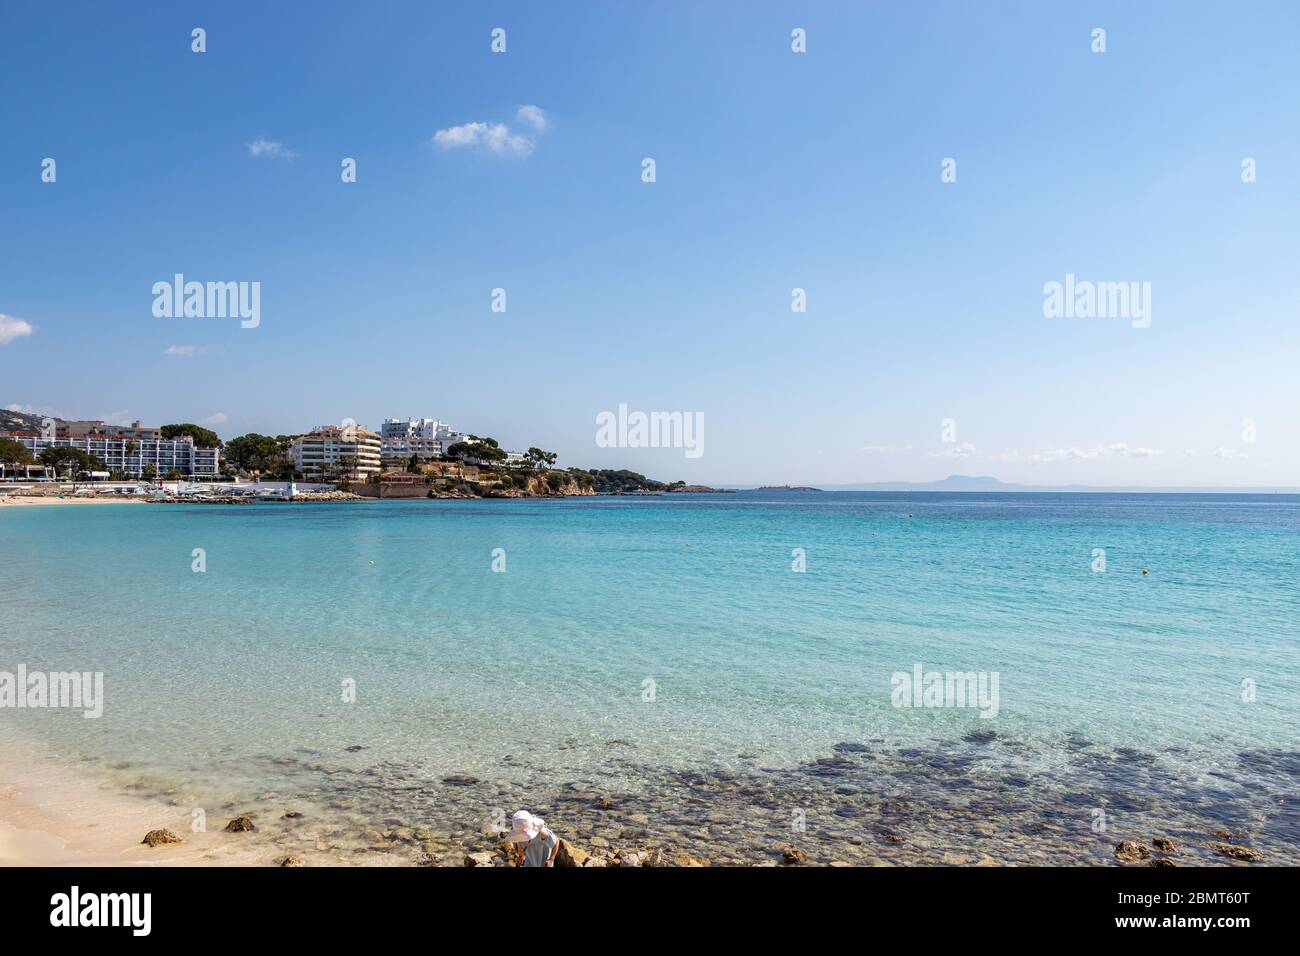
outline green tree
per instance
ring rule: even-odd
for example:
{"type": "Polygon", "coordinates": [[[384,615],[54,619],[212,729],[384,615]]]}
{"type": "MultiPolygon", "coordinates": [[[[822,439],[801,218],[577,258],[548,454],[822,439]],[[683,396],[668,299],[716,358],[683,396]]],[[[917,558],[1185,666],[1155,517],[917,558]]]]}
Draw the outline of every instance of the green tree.
{"type": "Polygon", "coordinates": [[[224,445],[215,432],[192,423],[165,424],[160,429],[163,439],[169,439],[188,436],[192,438],[196,447],[209,448],[220,448],[224,445]]]}
{"type": "Polygon", "coordinates": [[[292,438],[287,443],[282,441],[286,436],[272,437],[255,433],[249,433],[232,439],[224,446],[223,458],[238,469],[250,472],[261,473],[282,471],[288,460],[287,450],[292,438]]]}
{"type": "Polygon", "coordinates": [[[448,457],[458,459],[462,461],[476,461],[489,464],[503,461],[507,458],[507,454],[499,446],[498,442],[491,438],[468,435],[466,441],[454,443],[447,450],[448,457]]]}
{"type": "Polygon", "coordinates": [[[60,470],[65,471],[67,476],[75,479],[81,472],[106,470],[105,465],[98,458],[79,449],[66,446],[55,446],[44,449],[38,459],[42,464],[53,468],[57,474],[60,470]]]}
{"type": "Polygon", "coordinates": [[[8,438],[0,438],[0,476],[4,471],[6,466],[26,465],[32,463],[33,459],[29,450],[18,442],[8,438]]]}
{"type": "Polygon", "coordinates": [[[536,447],[530,447],[525,454],[525,459],[529,467],[536,468],[548,467],[553,467],[558,457],[556,453],[548,452],[536,447]]]}

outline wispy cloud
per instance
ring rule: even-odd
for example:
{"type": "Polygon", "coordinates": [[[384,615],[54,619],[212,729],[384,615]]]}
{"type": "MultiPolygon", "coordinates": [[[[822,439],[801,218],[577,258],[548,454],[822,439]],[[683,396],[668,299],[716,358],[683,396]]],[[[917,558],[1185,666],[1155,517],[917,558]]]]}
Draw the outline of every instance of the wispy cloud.
{"type": "Polygon", "coordinates": [[[30,323],[24,320],[0,313],[0,345],[7,345],[16,338],[29,336],[33,334],[35,328],[30,323]]]}
{"type": "Polygon", "coordinates": [[[545,130],[549,124],[545,113],[540,107],[533,105],[523,105],[517,110],[516,117],[517,122],[526,125],[539,132],[545,130]]]}
{"type": "Polygon", "coordinates": [[[1228,447],[1219,447],[1215,452],[1215,456],[1221,459],[1243,459],[1248,458],[1248,454],[1228,447]]]}
{"type": "Polygon", "coordinates": [[[887,445],[865,445],[858,449],[859,453],[874,454],[890,454],[902,451],[911,451],[912,445],[899,446],[887,445]]]}
{"type": "Polygon", "coordinates": [[[298,156],[296,152],[286,147],[283,143],[260,138],[247,144],[248,152],[254,157],[260,157],[265,156],[277,158],[292,159],[298,156]]]}
{"type": "Polygon", "coordinates": [[[171,345],[163,353],[164,355],[186,357],[192,357],[206,352],[206,347],[193,345],[171,345]]]}
{"type": "Polygon", "coordinates": [[[955,444],[938,452],[931,452],[929,457],[940,458],[967,458],[973,456],[976,452],[976,447],[970,443],[955,444]]]}
{"type": "Polygon", "coordinates": [[[544,111],[540,108],[532,105],[519,108],[516,115],[516,123],[528,128],[526,132],[519,132],[504,123],[472,122],[437,130],[433,137],[434,144],[444,150],[467,148],[485,149],[495,154],[525,157],[531,154],[535,146],[534,134],[542,132],[549,124],[544,111]]]}
{"type": "Polygon", "coordinates": [[[104,421],[106,424],[119,425],[128,425],[134,422],[128,410],[118,410],[98,414],[94,416],[94,420],[104,421]]]}
{"type": "Polygon", "coordinates": [[[1050,448],[1043,452],[1029,456],[1028,461],[1033,464],[1056,463],[1065,461],[1088,460],[1117,456],[1131,458],[1147,458],[1162,455],[1163,450],[1146,447],[1131,447],[1126,443],[1121,442],[1087,448],[1072,447],[1064,448],[1050,448]]]}
{"type": "Polygon", "coordinates": [[[200,420],[200,424],[211,426],[219,426],[227,423],[228,419],[227,415],[223,412],[217,412],[209,416],[200,420]]]}

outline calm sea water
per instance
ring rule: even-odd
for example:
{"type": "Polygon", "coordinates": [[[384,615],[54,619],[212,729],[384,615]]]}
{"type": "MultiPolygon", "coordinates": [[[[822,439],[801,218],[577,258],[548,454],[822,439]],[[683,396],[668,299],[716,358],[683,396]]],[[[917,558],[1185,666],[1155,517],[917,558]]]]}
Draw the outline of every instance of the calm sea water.
{"type": "MultiPolygon", "coordinates": [[[[1089,808],[1106,807],[1118,821],[1180,817],[1188,839],[1214,819],[1248,829],[1278,857],[1292,859],[1300,840],[1295,813],[1300,721],[1300,496],[892,494],[751,492],[731,495],[539,500],[9,508],[0,514],[1,667],[104,672],[107,704],[99,721],[54,711],[0,711],[0,743],[20,739],[56,759],[197,801],[248,800],[267,793],[312,801],[344,818],[437,818],[449,828],[473,806],[512,799],[562,813],[565,794],[625,794],[676,806],[676,789],[736,780],[733,789],[702,798],[725,815],[756,801],[778,826],[788,791],[836,818],[814,830],[871,852],[873,832],[924,829],[910,816],[879,809],[886,796],[954,809],[952,794],[973,786],[986,820],[1004,798],[1022,844],[1043,824],[1085,836],[1068,858],[1097,858],[1102,844],[1088,837],[1089,808]],[[901,709],[891,705],[891,675],[924,670],[998,672],[997,718],[962,708],[901,709]],[[487,794],[440,782],[454,773],[479,778],[487,794]],[[192,571],[193,549],[204,549],[206,571],[192,571]],[[1043,792],[1016,811],[1014,793],[1043,792]],[[1096,548],[1105,549],[1106,572],[1094,572],[1096,548]],[[801,548],[807,570],[791,570],[801,548]]],[[[694,832],[686,814],[673,833],[694,832]]]]}

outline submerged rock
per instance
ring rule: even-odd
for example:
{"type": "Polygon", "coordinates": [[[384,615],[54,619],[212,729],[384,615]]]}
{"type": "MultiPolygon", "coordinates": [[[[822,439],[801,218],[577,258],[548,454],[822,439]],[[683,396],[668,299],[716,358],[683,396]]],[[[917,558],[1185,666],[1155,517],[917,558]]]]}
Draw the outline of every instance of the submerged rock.
{"type": "Polygon", "coordinates": [[[468,786],[479,783],[479,779],[471,775],[465,774],[454,774],[443,778],[442,782],[447,785],[462,786],[468,786]]]}
{"type": "Polygon", "coordinates": [[[1115,857],[1122,863],[1138,863],[1149,859],[1151,854],[1149,848],[1139,842],[1131,840],[1124,840],[1115,846],[1115,857]]]}
{"type": "Polygon", "coordinates": [[[302,867],[305,865],[302,859],[296,856],[290,855],[283,858],[278,862],[278,866],[282,867],[302,867]]]}
{"type": "Polygon", "coordinates": [[[480,851],[466,854],[464,858],[464,867],[491,867],[495,866],[497,858],[497,854],[489,851],[480,851]]]}
{"type": "Polygon", "coordinates": [[[1222,843],[1209,843],[1209,847],[1219,853],[1230,858],[1250,862],[1262,860],[1262,854],[1258,851],[1248,847],[1222,843]]]}
{"type": "Polygon", "coordinates": [[[782,856],[786,865],[795,865],[807,862],[807,854],[802,850],[792,846],[787,846],[782,849],[782,856]]]}
{"type": "Polygon", "coordinates": [[[1177,853],[1179,849],[1178,845],[1173,839],[1162,837],[1157,837],[1152,840],[1152,846],[1160,852],[1172,854],[1177,853]]]}
{"type": "Polygon", "coordinates": [[[229,821],[224,829],[227,832],[251,832],[257,829],[252,820],[248,815],[241,815],[229,821]]]}
{"type": "Polygon", "coordinates": [[[170,844],[178,844],[184,842],[179,836],[169,829],[156,829],[148,832],[141,842],[151,847],[170,844]]]}

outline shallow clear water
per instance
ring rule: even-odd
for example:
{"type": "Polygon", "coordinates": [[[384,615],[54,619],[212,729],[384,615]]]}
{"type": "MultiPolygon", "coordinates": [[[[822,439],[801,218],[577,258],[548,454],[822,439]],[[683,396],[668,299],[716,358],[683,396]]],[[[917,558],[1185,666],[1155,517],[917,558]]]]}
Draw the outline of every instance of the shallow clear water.
{"type": "MultiPolygon", "coordinates": [[[[196,800],[241,800],[274,790],[367,816],[366,784],[380,767],[412,801],[383,811],[389,818],[471,812],[457,803],[554,803],[566,793],[665,794],[700,775],[741,780],[722,813],[744,813],[746,780],[793,789],[809,774],[861,792],[827,795],[826,813],[853,802],[874,812],[862,832],[880,830],[883,787],[915,800],[947,801],[959,787],[937,753],[995,797],[1033,786],[1029,819],[1061,812],[1087,836],[1089,809],[1139,799],[1133,814],[1195,813],[1246,827],[1289,860],[1300,842],[1294,811],[1300,695],[1300,496],[983,495],[751,492],[731,495],[539,500],[8,508],[0,516],[6,627],[0,630],[0,668],[103,671],[108,703],[99,721],[66,712],[0,710],[0,734],[37,742],[51,754],[196,800]],[[924,670],[998,672],[998,716],[984,720],[976,709],[892,707],[891,675],[924,670]],[[478,776],[492,793],[440,784],[451,773],[478,776]],[[205,550],[206,572],[192,572],[192,549],[205,550]],[[805,549],[806,572],[792,572],[793,549],[805,549]],[[1105,549],[1106,573],[1093,573],[1094,548],[1105,549]],[[341,700],[346,679],[355,680],[356,703],[341,700]],[[492,571],[496,548],[505,549],[505,572],[492,571]],[[1255,682],[1256,699],[1243,701],[1245,679],[1255,682]]],[[[828,840],[854,836],[854,813],[842,813],[828,840]]],[[[1092,842],[1073,856],[1096,857],[1092,842]]]]}

